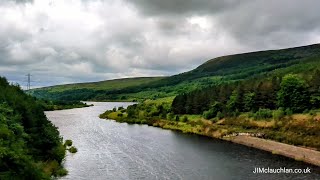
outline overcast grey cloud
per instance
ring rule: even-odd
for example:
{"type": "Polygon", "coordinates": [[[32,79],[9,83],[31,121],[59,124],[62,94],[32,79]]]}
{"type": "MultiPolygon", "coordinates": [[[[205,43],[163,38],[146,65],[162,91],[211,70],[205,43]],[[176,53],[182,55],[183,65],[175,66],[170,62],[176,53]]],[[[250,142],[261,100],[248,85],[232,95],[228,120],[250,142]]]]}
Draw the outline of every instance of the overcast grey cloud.
{"type": "Polygon", "coordinates": [[[258,50],[283,48],[318,43],[320,39],[320,14],[317,9],[320,4],[318,0],[272,0],[268,1],[228,0],[223,1],[217,0],[57,0],[0,0],[0,75],[7,76],[10,81],[25,85],[25,74],[33,73],[34,87],[76,82],[95,81],[115,78],[145,76],[170,75],[192,69],[209,59],[223,55],[258,50]]]}

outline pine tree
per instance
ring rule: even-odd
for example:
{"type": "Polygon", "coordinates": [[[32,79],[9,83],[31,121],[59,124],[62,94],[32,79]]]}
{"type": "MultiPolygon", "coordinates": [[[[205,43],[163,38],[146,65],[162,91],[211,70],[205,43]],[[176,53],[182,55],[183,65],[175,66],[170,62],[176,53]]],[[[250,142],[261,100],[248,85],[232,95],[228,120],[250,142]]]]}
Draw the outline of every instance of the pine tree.
{"type": "Polygon", "coordinates": [[[284,77],[282,82],[281,83],[280,89],[277,95],[278,99],[278,106],[286,109],[288,108],[292,110],[294,112],[302,112],[307,109],[308,109],[310,100],[310,95],[308,91],[307,90],[307,85],[305,81],[296,75],[289,74],[284,77]]]}
{"type": "Polygon", "coordinates": [[[313,74],[311,79],[309,83],[310,85],[309,91],[311,95],[311,98],[310,103],[312,104],[313,108],[320,108],[320,71],[317,69],[313,74]]]}

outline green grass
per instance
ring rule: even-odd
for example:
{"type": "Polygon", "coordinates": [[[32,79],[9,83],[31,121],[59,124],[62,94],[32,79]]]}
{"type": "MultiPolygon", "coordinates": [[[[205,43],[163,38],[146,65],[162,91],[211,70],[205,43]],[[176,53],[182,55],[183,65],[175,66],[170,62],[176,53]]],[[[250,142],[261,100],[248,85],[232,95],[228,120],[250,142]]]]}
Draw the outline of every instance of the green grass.
{"type": "Polygon", "coordinates": [[[261,120],[257,120],[250,118],[248,113],[243,113],[236,117],[231,117],[223,119],[222,122],[217,123],[217,122],[210,123],[199,115],[181,115],[181,117],[186,116],[189,118],[186,122],[164,119],[157,116],[151,117],[144,117],[147,119],[140,119],[139,117],[129,118],[125,116],[122,117],[116,116],[119,112],[113,112],[107,115],[107,117],[100,116],[101,118],[112,119],[120,123],[137,124],[146,124],[152,126],[179,131],[186,133],[198,134],[201,135],[218,138],[223,138],[224,135],[235,133],[263,133],[265,138],[284,143],[300,146],[304,146],[314,148],[320,150],[320,141],[318,140],[320,124],[316,119],[320,119],[319,115],[315,116],[312,116],[308,114],[295,114],[291,116],[285,116],[276,121],[271,118],[261,120]],[[276,127],[275,122],[283,122],[276,127]]]}
{"type": "Polygon", "coordinates": [[[184,115],[180,117],[186,116],[187,117],[189,121],[197,121],[203,119],[202,116],[203,115],[184,115]]]}
{"type": "Polygon", "coordinates": [[[68,90],[84,89],[101,90],[121,89],[133,86],[137,86],[143,84],[163,79],[165,77],[140,77],[136,78],[128,78],[109,80],[97,82],[79,83],[73,84],[69,84],[53,86],[49,87],[41,88],[39,88],[43,90],[47,90],[50,92],[60,92],[68,90]]]}
{"type": "Polygon", "coordinates": [[[160,98],[155,100],[151,100],[149,99],[145,101],[143,102],[147,104],[155,103],[155,104],[170,103],[171,104],[175,96],[170,96],[172,97],[168,97],[160,98]]]}

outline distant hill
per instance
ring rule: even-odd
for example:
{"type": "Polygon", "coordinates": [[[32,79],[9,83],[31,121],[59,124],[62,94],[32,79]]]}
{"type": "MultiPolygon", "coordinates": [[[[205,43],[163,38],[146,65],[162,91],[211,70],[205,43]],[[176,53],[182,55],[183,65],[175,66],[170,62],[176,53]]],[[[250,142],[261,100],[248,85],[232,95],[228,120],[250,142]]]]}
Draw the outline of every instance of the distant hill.
{"type": "Polygon", "coordinates": [[[187,72],[167,77],[143,78],[122,79],[92,83],[86,83],[65,85],[36,89],[30,92],[35,96],[41,98],[72,100],[137,100],[150,98],[155,99],[161,97],[175,96],[180,93],[187,92],[225,82],[241,80],[258,76],[264,76],[271,73],[285,74],[291,71],[300,71],[296,73],[313,69],[319,65],[320,59],[320,44],[315,44],[306,46],[284,49],[253,52],[219,57],[212,59],[199,66],[195,69],[187,72]]]}
{"type": "Polygon", "coordinates": [[[312,45],[285,49],[275,50],[262,51],[239,54],[225,56],[219,57],[209,60],[196,68],[196,69],[187,72],[172,76],[162,80],[168,82],[166,83],[172,82],[176,83],[188,80],[191,80],[204,77],[217,76],[231,76],[236,78],[234,79],[239,79],[263,72],[267,72],[279,68],[287,67],[310,59],[314,57],[320,57],[320,44],[316,44],[312,45]],[[236,77],[237,75],[241,75],[241,77],[236,77]]]}
{"type": "Polygon", "coordinates": [[[70,84],[60,85],[47,87],[36,89],[35,90],[35,91],[40,90],[46,90],[50,92],[60,92],[70,90],[82,89],[103,90],[108,90],[121,89],[133,86],[137,86],[155,81],[161,80],[162,79],[167,77],[162,76],[164,77],[146,77],[128,78],[116,79],[103,81],[95,82],[80,83],[70,84]]]}

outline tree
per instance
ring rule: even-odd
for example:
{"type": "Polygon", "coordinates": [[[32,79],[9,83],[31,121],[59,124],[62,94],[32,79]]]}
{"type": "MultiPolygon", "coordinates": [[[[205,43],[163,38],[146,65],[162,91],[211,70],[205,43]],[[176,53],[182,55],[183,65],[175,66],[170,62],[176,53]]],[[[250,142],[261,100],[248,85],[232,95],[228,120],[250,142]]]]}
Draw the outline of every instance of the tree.
{"type": "Polygon", "coordinates": [[[129,106],[127,109],[127,117],[132,118],[136,117],[135,111],[136,112],[135,110],[137,106],[135,105],[131,105],[133,106],[129,106]]]}
{"type": "Polygon", "coordinates": [[[19,86],[10,85],[5,78],[0,77],[0,148],[0,179],[50,179],[50,176],[57,175],[57,171],[61,170],[61,163],[65,155],[65,148],[62,143],[62,140],[57,129],[46,117],[43,111],[43,106],[32,97],[24,93],[19,86]],[[56,165],[51,170],[44,172],[44,165],[48,163],[55,163],[56,165]]]}
{"type": "Polygon", "coordinates": [[[215,115],[212,109],[211,109],[207,111],[204,111],[203,113],[203,117],[206,119],[210,119],[214,117],[215,117],[215,115]]]}
{"type": "Polygon", "coordinates": [[[283,79],[280,85],[280,89],[277,94],[278,104],[279,107],[282,107],[286,109],[288,108],[292,110],[294,112],[302,112],[306,109],[308,109],[308,104],[310,100],[310,95],[308,91],[307,90],[307,85],[305,81],[296,75],[291,74],[287,74],[283,79]]]}
{"type": "Polygon", "coordinates": [[[185,106],[186,104],[186,98],[187,98],[185,94],[181,94],[183,95],[179,95],[175,97],[172,103],[172,109],[175,114],[185,114],[186,112],[185,106]]]}
{"type": "Polygon", "coordinates": [[[231,95],[227,103],[226,107],[229,113],[230,112],[235,111],[237,106],[237,102],[238,94],[236,90],[234,90],[231,95]]]}
{"type": "Polygon", "coordinates": [[[311,79],[309,83],[310,85],[310,86],[309,90],[311,94],[311,98],[310,102],[314,108],[319,108],[320,106],[320,71],[318,70],[316,70],[313,74],[311,79]]]}
{"type": "Polygon", "coordinates": [[[233,91],[228,101],[226,106],[227,108],[228,112],[233,112],[237,110],[239,111],[243,111],[243,100],[244,92],[243,87],[241,84],[237,86],[236,90],[233,91]]]}
{"type": "Polygon", "coordinates": [[[316,94],[319,95],[320,95],[320,72],[318,69],[313,73],[310,83],[310,90],[311,92],[316,94]]]}
{"type": "Polygon", "coordinates": [[[245,94],[244,95],[244,103],[243,101],[244,107],[244,111],[249,112],[247,111],[251,111],[254,107],[254,103],[255,93],[253,92],[249,92],[245,94]]]}

